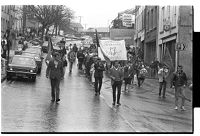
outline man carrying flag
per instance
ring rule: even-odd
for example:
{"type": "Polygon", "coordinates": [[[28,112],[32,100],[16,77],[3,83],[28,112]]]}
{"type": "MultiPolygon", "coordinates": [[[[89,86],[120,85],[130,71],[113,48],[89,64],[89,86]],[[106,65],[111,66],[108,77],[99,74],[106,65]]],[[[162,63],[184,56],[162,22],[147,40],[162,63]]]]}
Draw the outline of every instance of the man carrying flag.
{"type": "Polygon", "coordinates": [[[116,101],[116,91],[117,93],[117,105],[121,105],[120,101],[121,89],[123,78],[124,78],[123,71],[119,66],[120,66],[117,60],[116,62],[115,60],[114,65],[111,69],[110,66],[111,62],[109,58],[102,49],[99,43],[98,34],[97,35],[97,30],[95,30],[96,32],[96,37],[97,47],[101,49],[100,50],[104,58],[108,65],[108,70],[110,75],[112,88],[113,92],[113,101],[112,105],[114,106],[116,101]]]}

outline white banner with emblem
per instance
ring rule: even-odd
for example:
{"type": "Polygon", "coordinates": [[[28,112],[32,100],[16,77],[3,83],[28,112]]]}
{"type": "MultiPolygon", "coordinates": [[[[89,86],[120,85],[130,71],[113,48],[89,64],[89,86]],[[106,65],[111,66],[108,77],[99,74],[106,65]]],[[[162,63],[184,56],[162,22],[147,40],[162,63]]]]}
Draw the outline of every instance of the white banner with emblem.
{"type": "MultiPolygon", "coordinates": [[[[102,50],[105,54],[111,61],[118,60],[127,60],[127,53],[125,45],[125,41],[123,40],[100,40],[100,46],[102,50]]],[[[102,58],[101,59],[101,60],[105,60],[102,53],[100,49],[98,47],[98,57],[102,58]]]]}

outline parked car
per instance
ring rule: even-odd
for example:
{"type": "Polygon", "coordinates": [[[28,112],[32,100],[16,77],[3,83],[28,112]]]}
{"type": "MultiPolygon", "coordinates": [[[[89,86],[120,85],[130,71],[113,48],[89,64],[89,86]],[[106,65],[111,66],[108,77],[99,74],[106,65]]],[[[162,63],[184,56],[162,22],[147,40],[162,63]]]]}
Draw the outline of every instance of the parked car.
{"type": "Polygon", "coordinates": [[[33,46],[28,48],[24,51],[29,52],[39,54],[40,57],[42,57],[42,52],[41,47],[35,46],[33,46]]]}
{"type": "Polygon", "coordinates": [[[33,80],[34,81],[36,80],[36,76],[38,69],[37,70],[37,65],[35,59],[34,59],[31,57],[20,55],[14,55],[11,61],[8,65],[7,70],[7,78],[8,80],[15,76],[18,77],[29,78],[33,80]]]}
{"type": "Polygon", "coordinates": [[[42,63],[43,57],[39,56],[39,54],[25,51],[24,52],[23,50],[22,55],[31,57],[35,59],[38,69],[38,73],[41,73],[42,63]]]}
{"type": "Polygon", "coordinates": [[[39,46],[37,45],[42,46],[43,42],[41,39],[37,38],[35,38],[35,39],[28,41],[34,45],[32,46],[39,46]]]}

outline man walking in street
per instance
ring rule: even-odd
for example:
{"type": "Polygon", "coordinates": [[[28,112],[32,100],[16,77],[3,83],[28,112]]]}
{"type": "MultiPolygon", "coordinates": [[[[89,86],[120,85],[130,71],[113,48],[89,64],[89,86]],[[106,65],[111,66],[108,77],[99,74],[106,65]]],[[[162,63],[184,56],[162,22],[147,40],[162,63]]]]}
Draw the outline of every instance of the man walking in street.
{"type": "Polygon", "coordinates": [[[116,97],[116,88],[117,90],[117,104],[120,105],[121,105],[120,102],[121,89],[123,78],[123,71],[120,67],[118,61],[116,61],[115,60],[114,65],[113,67],[109,69],[110,79],[111,77],[111,82],[113,93],[113,105],[115,105],[116,97]]]}
{"type": "Polygon", "coordinates": [[[161,97],[161,92],[163,88],[163,93],[162,97],[165,98],[166,87],[167,81],[166,83],[166,79],[168,72],[169,71],[165,68],[167,67],[165,67],[160,63],[159,62],[158,68],[158,72],[159,86],[159,97],[161,97]]]}
{"type": "Polygon", "coordinates": [[[104,72],[105,70],[103,63],[102,63],[100,58],[97,58],[97,60],[95,64],[94,65],[95,73],[94,71],[95,85],[95,95],[97,95],[97,92],[100,96],[101,85],[102,86],[103,70],[104,72]]]}
{"type": "Polygon", "coordinates": [[[76,55],[74,51],[72,49],[68,54],[69,67],[69,71],[71,74],[72,70],[73,64],[74,63],[76,59],[76,55]]]}
{"type": "Polygon", "coordinates": [[[56,102],[60,101],[59,95],[60,93],[60,89],[59,87],[60,81],[63,76],[63,65],[61,60],[60,59],[59,53],[55,53],[54,52],[53,57],[49,63],[46,70],[46,77],[49,78],[50,78],[51,84],[51,94],[52,100],[50,101],[54,102],[55,101],[55,97],[56,98],[56,102]],[[55,96],[56,94],[56,97],[55,96]]]}
{"type": "Polygon", "coordinates": [[[171,87],[175,87],[175,108],[173,109],[178,110],[178,98],[180,97],[182,100],[181,106],[181,110],[185,110],[184,106],[185,100],[189,100],[185,97],[184,90],[185,86],[186,88],[187,82],[187,78],[185,72],[182,71],[183,67],[179,65],[177,69],[177,72],[173,74],[173,75],[171,83],[171,87]]]}
{"type": "Polygon", "coordinates": [[[78,69],[81,70],[82,70],[82,65],[85,59],[85,55],[84,55],[82,50],[80,49],[77,54],[78,64],[78,69]]]}

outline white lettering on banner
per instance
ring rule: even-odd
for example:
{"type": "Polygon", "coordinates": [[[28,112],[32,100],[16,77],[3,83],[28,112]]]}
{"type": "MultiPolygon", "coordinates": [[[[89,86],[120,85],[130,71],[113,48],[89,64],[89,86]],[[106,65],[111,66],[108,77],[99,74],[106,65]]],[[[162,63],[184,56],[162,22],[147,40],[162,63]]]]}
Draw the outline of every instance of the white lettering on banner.
{"type": "MultiPolygon", "coordinates": [[[[118,41],[110,40],[100,40],[100,46],[102,50],[105,54],[111,61],[118,60],[127,60],[127,54],[125,45],[125,41],[123,40],[118,41]]],[[[98,47],[98,56],[103,60],[105,60],[102,53],[100,49],[98,47]]]]}

